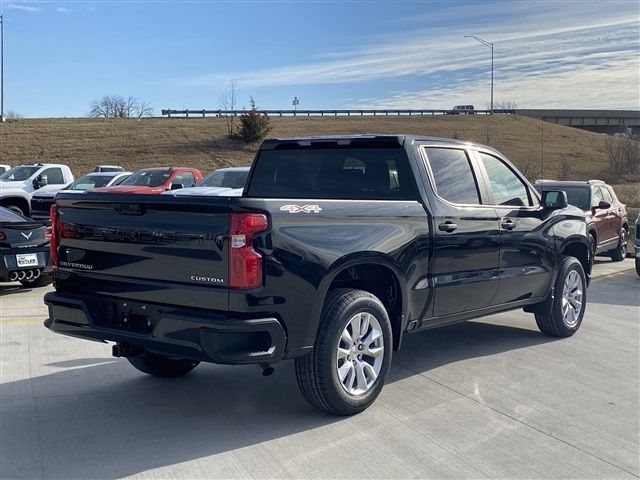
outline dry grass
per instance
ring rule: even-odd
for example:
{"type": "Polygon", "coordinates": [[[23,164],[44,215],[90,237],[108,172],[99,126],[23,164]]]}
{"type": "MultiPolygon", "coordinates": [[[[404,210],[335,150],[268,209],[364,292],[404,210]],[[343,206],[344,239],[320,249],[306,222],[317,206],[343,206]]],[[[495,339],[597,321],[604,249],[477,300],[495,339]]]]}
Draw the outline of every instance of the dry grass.
{"type": "MultiPolygon", "coordinates": [[[[93,170],[94,166],[102,163],[119,164],[132,171],[142,167],[168,165],[197,167],[205,173],[222,166],[249,165],[258,145],[246,146],[225,138],[224,118],[160,119],[63,119],[21,120],[0,124],[0,163],[16,164],[42,161],[67,163],[77,175],[93,170]]],[[[275,137],[348,133],[413,133],[457,138],[487,144],[503,152],[530,178],[557,178],[569,171],[574,179],[601,178],[606,169],[605,136],[524,117],[495,115],[491,116],[322,117],[271,118],[273,129],[270,135],[275,137]]],[[[627,183],[632,178],[620,178],[616,187],[620,199],[632,206],[640,206],[638,182],[627,183]]]]}

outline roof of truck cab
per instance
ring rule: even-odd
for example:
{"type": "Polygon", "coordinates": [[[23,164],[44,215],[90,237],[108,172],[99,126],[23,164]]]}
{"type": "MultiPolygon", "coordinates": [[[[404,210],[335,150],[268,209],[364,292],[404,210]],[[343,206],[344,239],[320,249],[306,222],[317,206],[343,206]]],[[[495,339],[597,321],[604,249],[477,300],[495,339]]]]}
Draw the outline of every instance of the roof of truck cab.
{"type": "Polygon", "coordinates": [[[290,144],[303,142],[308,143],[336,142],[341,140],[344,141],[394,143],[402,144],[407,141],[411,142],[415,141],[437,143],[449,145],[469,146],[473,146],[497,152],[494,148],[478,143],[462,140],[443,137],[425,135],[407,134],[392,135],[386,134],[346,134],[344,135],[326,135],[276,138],[268,139],[263,142],[260,147],[261,150],[270,149],[282,144],[290,144]]]}

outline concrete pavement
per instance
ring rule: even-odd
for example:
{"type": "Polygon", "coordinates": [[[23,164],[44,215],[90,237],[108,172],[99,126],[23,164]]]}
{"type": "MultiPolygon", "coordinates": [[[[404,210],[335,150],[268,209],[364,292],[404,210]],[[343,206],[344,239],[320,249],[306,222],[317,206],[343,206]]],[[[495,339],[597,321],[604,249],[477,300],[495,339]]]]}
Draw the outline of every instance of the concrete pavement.
{"type": "Polygon", "coordinates": [[[570,339],[549,339],[540,334],[531,315],[517,311],[407,336],[402,351],[395,354],[390,377],[378,401],[364,413],[350,418],[331,417],[309,408],[298,391],[291,362],[278,364],[274,375],[264,379],[254,366],[232,367],[203,364],[183,379],[160,380],[141,374],[123,360],[110,357],[110,346],[56,335],[41,326],[47,312],[41,301],[46,288],[28,291],[0,285],[0,478],[401,478],[415,477],[460,478],[637,478],[639,474],[639,366],[640,280],[634,272],[632,258],[620,263],[598,260],[588,298],[587,315],[579,332],[570,339]]]}

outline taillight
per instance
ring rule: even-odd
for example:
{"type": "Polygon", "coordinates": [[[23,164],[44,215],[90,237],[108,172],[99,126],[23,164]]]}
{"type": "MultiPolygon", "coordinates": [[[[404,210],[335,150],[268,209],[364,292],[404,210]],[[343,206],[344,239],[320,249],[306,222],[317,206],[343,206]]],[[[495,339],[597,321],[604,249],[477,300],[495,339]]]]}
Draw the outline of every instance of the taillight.
{"type": "Polygon", "coordinates": [[[60,235],[60,224],[57,206],[58,205],[54,204],[50,208],[50,213],[51,227],[49,235],[50,235],[50,259],[53,266],[58,266],[58,246],[60,235]]]}
{"type": "Polygon", "coordinates": [[[264,214],[241,213],[232,213],[230,217],[229,240],[229,284],[230,288],[250,289],[259,287],[262,283],[262,256],[253,249],[253,238],[255,234],[268,229],[268,219],[264,214]]]}

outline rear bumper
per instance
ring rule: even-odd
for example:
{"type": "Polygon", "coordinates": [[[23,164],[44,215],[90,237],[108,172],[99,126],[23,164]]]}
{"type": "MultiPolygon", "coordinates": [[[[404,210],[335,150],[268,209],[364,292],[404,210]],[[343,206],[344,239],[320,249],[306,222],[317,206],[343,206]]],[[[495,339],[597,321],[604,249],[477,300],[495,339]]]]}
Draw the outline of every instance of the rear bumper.
{"type": "Polygon", "coordinates": [[[277,318],[235,318],[222,313],[192,309],[177,309],[159,305],[130,302],[109,298],[80,296],[52,292],[45,295],[44,300],[49,310],[49,317],[43,324],[53,332],[96,341],[108,341],[127,344],[164,356],[225,364],[271,363],[283,359],[286,348],[286,333],[277,318]]]}
{"type": "Polygon", "coordinates": [[[35,221],[43,224],[50,227],[51,223],[50,216],[48,212],[33,211],[32,209],[31,213],[30,218],[35,221]]]}
{"type": "Polygon", "coordinates": [[[51,269],[49,265],[50,255],[50,250],[47,245],[46,247],[36,247],[22,248],[4,249],[0,251],[0,281],[9,281],[10,274],[13,272],[28,271],[39,271],[39,273],[48,273],[51,269]],[[37,258],[37,265],[23,266],[18,266],[17,261],[17,255],[21,254],[36,254],[37,258]]]}

